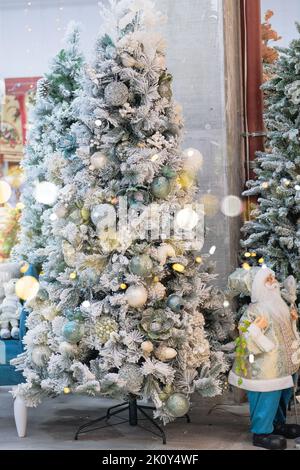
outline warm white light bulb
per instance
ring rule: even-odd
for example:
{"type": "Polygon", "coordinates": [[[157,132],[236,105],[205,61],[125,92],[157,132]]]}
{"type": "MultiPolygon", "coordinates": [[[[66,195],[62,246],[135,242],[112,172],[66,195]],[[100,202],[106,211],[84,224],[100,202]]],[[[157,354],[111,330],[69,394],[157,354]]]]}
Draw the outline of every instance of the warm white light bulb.
{"type": "Polygon", "coordinates": [[[214,254],[216,251],[216,246],[212,246],[209,251],[210,256],[211,255],[215,255],[214,254]]]}
{"type": "Polygon", "coordinates": [[[85,301],[82,303],[82,307],[85,309],[88,309],[90,306],[90,302],[89,301],[85,301]]]}
{"type": "Polygon", "coordinates": [[[50,220],[53,221],[57,220],[58,218],[58,216],[54,213],[50,215],[50,220]]]}

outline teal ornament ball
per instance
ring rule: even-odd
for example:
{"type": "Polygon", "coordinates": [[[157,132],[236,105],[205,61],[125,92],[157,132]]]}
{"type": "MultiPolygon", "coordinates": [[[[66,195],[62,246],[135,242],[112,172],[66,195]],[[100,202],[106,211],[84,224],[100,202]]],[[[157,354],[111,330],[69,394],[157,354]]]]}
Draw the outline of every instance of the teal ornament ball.
{"type": "Polygon", "coordinates": [[[115,47],[111,45],[108,45],[105,50],[105,54],[106,58],[111,59],[116,59],[117,55],[117,51],[115,47]]]}
{"type": "Polygon", "coordinates": [[[70,309],[66,309],[65,311],[64,309],[64,316],[70,321],[74,320],[74,310],[70,309]]]}
{"type": "Polygon", "coordinates": [[[76,138],[71,134],[67,134],[59,140],[57,146],[60,151],[64,154],[65,158],[69,159],[73,159],[74,157],[74,153],[77,147],[76,138]]]}
{"type": "Polygon", "coordinates": [[[183,394],[179,393],[173,393],[168,399],[166,403],[166,407],[168,411],[172,416],[177,418],[185,416],[188,412],[190,407],[189,400],[183,394]]]}
{"type": "Polygon", "coordinates": [[[147,255],[140,255],[132,258],[130,262],[130,269],[131,273],[136,275],[145,277],[146,275],[150,276],[153,268],[153,264],[151,258],[147,255]]]}
{"type": "Polygon", "coordinates": [[[69,322],[64,325],[62,332],[63,336],[65,340],[72,344],[78,343],[80,341],[84,334],[84,328],[83,324],[82,324],[77,321],[67,321],[69,322]]]}
{"type": "Polygon", "coordinates": [[[169,166],[165,166],[162,170],[162,172],[163,176],[169,179],[173,179],[174,178],[177,176],[177,172],[171,167],[169,166]]]}
{"type": "Polygon", "coordinates": [[[178,313],[183,309],[184,303],[182,297],[176,294],[173,294],[168,297],[167,302],[168,307],[174,312],[178,313]]]}
{"type": "Polygon", "coordinates": [[[163,177],[158,177],[154,179],[151,185],[151,191],[153,195],[157,198],[162,199],[166,198],[169,194],[171,190],[171,186],[169,180],[165,177],[161,176],[163,177]]]}
{"type": "Polygon", "coordinates": [[[78,321],[82,321],[83,319],[83,315],[80,309],[78,307],[76,310],[75,308],[74,315],[74,319],[78,321]]]}

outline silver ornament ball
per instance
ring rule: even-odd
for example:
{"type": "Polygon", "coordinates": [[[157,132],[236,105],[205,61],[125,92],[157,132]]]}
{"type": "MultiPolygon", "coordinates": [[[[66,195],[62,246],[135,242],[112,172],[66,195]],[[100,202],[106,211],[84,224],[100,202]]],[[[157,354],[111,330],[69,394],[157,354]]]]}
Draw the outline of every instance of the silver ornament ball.
{"type": "MultiPolygon", "coordinates": [[[[106,219],[112,219],[112,209],[115,213],[114,207],[110,204],[101,204],[94,206],[91,212],[91,219],[93,223],[97,226],[98,223],[105,218],[106,219]]],[[[110,221],[113,222],[113,220],[110,221]]]]}
{"type": "Polygon", "coordinates": [[[190,406],[188,399],[181,393],[173,393],[168,399],[166,403],[167,410],[168,410],[171,415],[178,418],[184,416],[188,413],[190,406]]]}
{"type": "Polygon", "coordinates": [[[140,256],[135,256],[131,259],[130,264],[130,269],[131,273],[140,276],[144,277],[148,275],[149,276],[151,275],[151,271],[153,268],[153,264],[151,258],[147,255],[138,255],[140,256]]]}
{"type": "Polygon", "coordinates": [[[129,97],[129,92],[128,88],[124,83],[120,82],[113,82],[106,86],[104,93],[104,96],[106,104],[110,106],[118,107],[124,105],[127,101],[129,97]]]}
{"type": "Polygon", "coordinates": [[[95,152],[91,157],[91,165],[96,169],[102,169],[107,163],[107,157],[101,152],[95,152]]]}

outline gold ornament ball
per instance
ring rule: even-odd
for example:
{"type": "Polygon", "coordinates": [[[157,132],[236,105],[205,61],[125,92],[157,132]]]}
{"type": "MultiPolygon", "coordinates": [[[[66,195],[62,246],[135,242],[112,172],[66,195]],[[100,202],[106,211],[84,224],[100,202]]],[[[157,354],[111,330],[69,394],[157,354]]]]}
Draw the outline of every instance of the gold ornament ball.
{"type": "Polygon", "coordinates": [[[32,300],[37,294],[39,290],[39,283],[35,277],[31,276],[24,276],[17,281],[15,286],[15,290],[16,294],[20,299],[25,300],[32,300]]]}
{"type": "Polygon", "coordinates": [[[154,348],[153,343],[150,341],[145,341],[141,344],[141,348],[143,352],[143,353],[148,355],[152,353],[150,352],[153,352],[154,348]]]}
{"type": "Polygon", "coordinates": [[[244,268],[242,269],[249,270],[251,269],[251,267],[248,263],[244,263],[242,267],[244,268]]]}
{"type": "Polygon", "coordinates": [[[184,171],[180,173],[177,179],[177,182],[181,188],[185,189],[189,189],[194,185],[195,181],[195,175],[191,174],[190,172],[184,171]]]}
{"type": "Polygon", "coordinates": [[[81,216],[84,221],[88,221],[90,216],[90,213],[88,209],[84,208],[82,208],[80,212],[81,212],[81,216]]]}

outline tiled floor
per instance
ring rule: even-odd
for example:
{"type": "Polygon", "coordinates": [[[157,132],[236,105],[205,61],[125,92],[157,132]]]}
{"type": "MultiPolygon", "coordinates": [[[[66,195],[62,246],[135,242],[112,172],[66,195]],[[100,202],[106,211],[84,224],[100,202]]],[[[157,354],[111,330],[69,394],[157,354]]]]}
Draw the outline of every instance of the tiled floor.
{"type": "MultiPolygon", "coordinates": [[[[180,419],[166,427],[167,439],[167,445],[163,446],[160,438],[155,436],[140,428],[131,427],[126,424],[113,426],[81,437],[77,442],[73,440],[74,434],[78,426],[87,420],[101,416],[107,407],[116,403],[109,400],[88,398],[83,396],[64,396],[54,399],[47,399],[37,409],[29,409],[27,437],[22,439],[17,437],[13,417],[13,402],[7,388],[1,387],[0,392],[0,449],[99,449],[138,449],[149,450],[153,449],[232,450],[253,449],[248,431],[248,410],[246,405],[226,407],[216,407],[209,415],[209,411],[216,403],[209,400],[204,401],[196,397],[190,414],[192,422],[188,425],[184,420],[180,419]]],[[[289,442],[289,447],[293,448],[294,442],[289,442]]]]}

